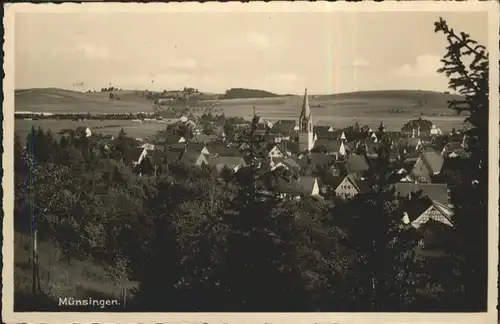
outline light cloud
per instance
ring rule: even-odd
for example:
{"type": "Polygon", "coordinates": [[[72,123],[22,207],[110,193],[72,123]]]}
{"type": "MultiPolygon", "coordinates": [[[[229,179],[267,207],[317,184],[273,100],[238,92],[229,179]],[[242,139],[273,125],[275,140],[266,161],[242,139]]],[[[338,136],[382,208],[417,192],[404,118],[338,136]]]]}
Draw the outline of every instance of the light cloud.
{"type": "Polygon", "coordinates": [[[169,61],[167,65],[170,67],[174,68],[187,69],[194,69],[198,67],[198,63],[195,59],[191,58],[185,58],[185,59],[169,61]]]}
{"type": "Polygon", "coordinates": [[[96,45],[89,43],[85,43],[83,44],[79,44],[77,47],[78,52],[83,56],[90,59],[105,59],[109,58],[110,54],[108,49],[105,47],[96,45]]]}
{"type": "Polygon", "coordinates": [[[260,33],[254,32],[248,32],[245,37],[246,41],[251,44],[257,47],[263,47],[265,48],[270,47],[273,45],[270,39],[265,35],[260,33]]]}
{"type": "Polygon", "coordinates": [[[434,55],[425,54],[417,57],[415,64],[406,64],[400,67],[396,71],[396,75],[404,77],[417,77],[422,78],[437,77],[438,75],[437,70],[442,67],[441,58],[440,56],[434,55]]]}
{"type": "Polygon", "coordinates": [[[353,67],[365,67],[370,66],[370,62],[368,60],[362,59],[357,59],[353,61],[352,64],[353,67]]]}

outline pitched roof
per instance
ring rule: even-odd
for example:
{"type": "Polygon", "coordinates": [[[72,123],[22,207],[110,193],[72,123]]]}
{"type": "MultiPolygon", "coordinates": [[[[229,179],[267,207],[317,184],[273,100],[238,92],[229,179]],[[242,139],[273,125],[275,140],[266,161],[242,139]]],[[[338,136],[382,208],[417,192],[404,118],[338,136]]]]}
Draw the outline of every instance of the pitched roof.
{"type": "Polygon", "coordinates": [[[148,156],[153,164],[172,163],[179,161],[184,152],[182,151],[172,151],[154,150],[148,154],[148,156]]]}
{"type": "Polygon", "coordinates": [[[268,143],[266,148],[268,152],[269,152],[276,147],[280,152],[281,150],[281,148],[279,144],[275,143],[268,143]]]}
{"type": "Polygon", "coordinates": [[[306,176],[302,176],[297,180],[288,181],[281,178],[278,182],[277,191],[282,193],[303,194],[312,194],[312,193],[316,179],[315,177],[306,176]]]}
{"type": "Polygon", "coordinates": [[[329,177],[324,177],[323,182],[323,183],[332,187],[333,187],[334,190],[342,183],[345,178],[345,176],[327,176],[329,177]]]}
{"type": "Polygon", "coordinates": [[[356,178],[351,175],[347,175],[347,177],[357,188],[360,193],[367,192],[368,192],[370,188],[369,187],[366,181],[359,179],[356,178]]]}
{"type": "Polygon", "coordinates": [[[318,134],[333,133],[328,130],[333,127],[325,125],[314,125],[313,128],[313,132],[317,134],[318,134]]]}
{"type": "Polygon", "coordinates": [[[433,205],[432,200],[427,197],[423,197],[419,199],[413,199],[406,201],[402,204],[401,209],[402,212],[407,214],[410,221],[411,222],[415,221],[415,220],[423,214],[427,209],[433,205]]]}
{"type": "Polygon", "coordinates": [[[444,160],[444,159],[441,155],[434,151],[430,151],[428,152],[424,152],[421,157],[432,173],[438,173],[441,171],[444,160]]]}
{"type": "Polygon", "coordinates": [[[137,161],[145,149],[143,148],[133,148],[130,152],[130,157],[133,161],[137,161]]]}
{"type": "Polygon", "coordinates": [[[333,156],[321,153],[309,153],[297,161],[300,166],[304,167],[310,164],[310,165],[321,166],[328,166],[334,163],[335,159],[333,156]]]}
{"type": "Polygon", "coordinates": [[[461,142],[449,142],[444,146],[444,150],[449,152],[457,150],[461,150],[463,149],[462,144],[461,142]]]}
{"type": "Polygon", "coordinates": [[[175,135],[170,135],[166,137],[165,142],[170,144],[179,143],[179,142],[182,137],[183,136],[175,135]]]}
{"type": "Polygon", "coordinates": [[[271,127],[271,132],[274,133],[287,133],[292,132],[296,124],[296,121],[294,120],[279,120],[274,123],[272,129],[271,127]]]}
{"type": "Polygon", "coordinates": [[[411,138],[406,141],[406,144],[411,147],[415,147],[422,141],[418,138],[411,138]]]}
{"type": "Polygon", "coordinates": [[[241,155],[240,149],[236,147],[229,147],[226,143],[216,141],[218,142],[211,142],[206,144],[206,146],[210,153],[211,154],[223,156],[237,156],[241,155]]]}
{"type": "Polygon", "coordinates": [[[315,150],[316,149],[323,147],[328,151],[331,152],[339,152],[341,146],[341,142],[340,140],[336,140],[321,138],[315,141],[314,146],[315,150]]]}
{"type": "Polygon", "coordinates": [[[196,143],[190,142],[186,145],[186,149],[189,151],[201,152],[206,146],[204,143],[196,143]]]}
{"type": "Polygon", "coordinates": [[[167,146],[167,149],[170,151],[180,151],[182,152],[186,150],[186,144],[182,143],[174,143],[176,144],[171,144],[167,146]]]}
{"type": "Polygon", "coordinates": [[[200,152],[186,151],[181,155],[180,161],[184,163],[195,164],[198,160],[202,154],[200,152]]]}
{"type": "Polygon", "coordinates": [[[282,163],[290,168],[295,169],[299,169],[300,167],[300,166],[294,158],[273,158],[273,161],[276,163],[282,163]]]}
{"type": "Polygon", "coordinates": [[[227,156],[218,156],[220,157],[209,156],[207,160],[209,165],[216,166],[217,168],[221,168],[225,166],[229,168],[233,168],[239,166],[243,166],[247,165],[243,157],[227,156]]]}
{"type": "Polygon", "coordinates": [[[287,141],[282,141],[283,144],[284,142],[285,150],[295,154],[299,152],[299,146],[297,142],[290,140],[285,140],[287,141]]]}
{"type": "Polygon", "coordinates": [[[345,164],[345,168],[347,173],[349,174],[356,173],[360,173],[368,170],[369,166],[367,158],[363,155],[359,155],[353,154],[348,157],[345,164]]]}
{"type": "Polygon", "coordinates": [[[217,137],[209,135],[208,135],[201,133],[196,135],[195,135],[191,141],[192,142],[201,143],[205,143],[205,144],[211,141],[215,138],[217,137]]]}
{"type": "Polygon", "coordinates": [[[447,206],[448,204],[448,188],[446,184],[432,184],[422,183],[418,184],[414,183],[397,183],[394,185],[395,193],[395,197],[407,197],[411,194],[415,194],[421,191],[421,196],[423,197],[427,196],[433,201],[437,202],[442,205],[447,206]]]}

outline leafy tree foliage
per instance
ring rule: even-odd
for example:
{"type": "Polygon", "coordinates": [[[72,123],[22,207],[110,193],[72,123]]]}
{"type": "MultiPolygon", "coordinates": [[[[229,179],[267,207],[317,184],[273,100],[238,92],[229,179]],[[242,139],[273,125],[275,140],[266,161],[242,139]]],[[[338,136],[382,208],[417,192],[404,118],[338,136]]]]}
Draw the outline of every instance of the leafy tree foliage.
{"type": "Polygon", "coordinates": [[[410,132],[415,131],[415,132],[419,131],[422,133],[429,133],[433,125],[431,121],[418,117],[420,118],[411,120],[404,124],[401,130],[403,132],[410,132]]]}

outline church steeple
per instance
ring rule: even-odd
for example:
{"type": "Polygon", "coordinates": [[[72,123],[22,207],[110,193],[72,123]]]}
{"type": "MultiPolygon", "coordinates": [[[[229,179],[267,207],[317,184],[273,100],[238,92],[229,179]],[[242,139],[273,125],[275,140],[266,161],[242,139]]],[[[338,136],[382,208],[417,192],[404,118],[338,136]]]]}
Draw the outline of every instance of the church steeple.
{"type": "Polygon", "coordinates": [[[300,118],[303,119],[303,118],[308,119],[312,116],[309,115],[311,115],[309,102],[308,100],[307,89],[306,87],[305,91],[301,113],[300,118]]]}
{"type": "Polygon", "coordinates": [[[310,107],[308,99],[307,91],[306,87],[303,102],[303,103],[299,120],[299,130],[302,132],[312,132],[312,119],[310,107]]]}
{"type": "Polygon", "coordinates": [[[305,90],[302,107],[299,119],[299,149],[302,151],[309,151],[313,148],[314,144],[313,125],[312,120],[312,116],[307,93],[307,87],[305,90]]]}

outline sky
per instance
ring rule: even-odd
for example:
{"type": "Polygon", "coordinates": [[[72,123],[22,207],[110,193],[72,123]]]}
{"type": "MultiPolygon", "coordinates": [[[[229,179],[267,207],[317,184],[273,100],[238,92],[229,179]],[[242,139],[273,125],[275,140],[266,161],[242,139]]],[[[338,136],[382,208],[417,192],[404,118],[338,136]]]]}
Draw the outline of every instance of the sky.
{"type": "Polygon", "coordinates": [[[368,90],[414,89],[444,91],[448,88],[446,76],[436,73],[447,44],[445,35],[434,33],[434,23],[441,15],[456,31],[465,31],[482,44],[487,45],[488,26],[486,13],[473,12],[338,12],[246,13],[242,12],[166,13],[17,13],[15,19],[15,85],[17,89],[55,87],[85,91],[111,86],[126,89],[170,90],[193,87],[205,92],[221,93],[230,88],[241,87],[266,90],[282,94],[302,94],[307,87],[310,94],[321,94],[368,90]]]}

